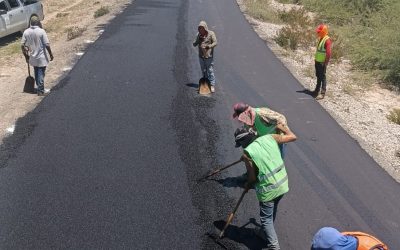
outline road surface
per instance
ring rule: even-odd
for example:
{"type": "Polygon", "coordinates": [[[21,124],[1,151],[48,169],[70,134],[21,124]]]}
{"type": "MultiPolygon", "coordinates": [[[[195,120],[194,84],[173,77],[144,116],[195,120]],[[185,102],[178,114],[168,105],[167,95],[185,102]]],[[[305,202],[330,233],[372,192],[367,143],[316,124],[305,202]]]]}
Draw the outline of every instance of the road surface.
{"type": "MultiPolygon", "coordinates": [[[[240,12],[235,1],[225,0],[137,0],[109,24],[100,38],[90,47],[74,68],[35,110],[17,122],[15,134],[3,142],[1,153],[0,186],[0,249],[219,249],[217,245],[204,234],[221,224],[233,207],[241,192],[234,178],[245,172],[243,165],[235,166],[213,180],[201,183],[194,181],[216,165],[236,161],[242,152],[234,147],[233,132],[239,124],[230,118],[234,102],[243,101],[256,106],[267,106],[286,114],[291,127],[300,139],[288,146],[286,164],[289,176],[290,190],[280,204],[276,225],[282,249],[308,249],[313,235],[320,227],[329,225],[342,230],[359,230],[373,233],[394,249],[400,249],[400,198],[399,185],[371,159],[349,135],[310,97],[298,92],[303,88],[255,33],[240,12]],[[219,41],[216,51],[217,92],[211,97],[198,97],[195,86],[200,76],[196,49],[190,46],[198,23],[203,18],[216,33],[219,41]]],[[[260,249],[265,245],[253,235],[254,219],[258,220],[258,204],[253,190],[244,200],[224,242],[231,249],[260,249]]]]}

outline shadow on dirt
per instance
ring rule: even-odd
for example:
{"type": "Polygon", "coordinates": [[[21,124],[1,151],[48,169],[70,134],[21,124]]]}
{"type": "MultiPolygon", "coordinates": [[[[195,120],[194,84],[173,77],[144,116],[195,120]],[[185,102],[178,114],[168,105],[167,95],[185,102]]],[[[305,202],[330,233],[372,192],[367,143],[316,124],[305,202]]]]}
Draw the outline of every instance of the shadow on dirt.
{"type": "Polygon", "coordinates": [[[2,38],[0,38],[0,48],[8,45],[14,42],[15,42],[22,37],[22,33],[18,32],[19,33],[15,33],[2,38]]]}

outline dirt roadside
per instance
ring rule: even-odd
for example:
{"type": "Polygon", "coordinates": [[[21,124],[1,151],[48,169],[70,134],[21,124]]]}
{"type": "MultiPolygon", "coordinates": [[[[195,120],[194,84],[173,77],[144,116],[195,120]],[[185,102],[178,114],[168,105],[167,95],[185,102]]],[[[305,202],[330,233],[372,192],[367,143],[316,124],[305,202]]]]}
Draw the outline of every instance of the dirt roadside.
{"type": "MultiPolygon", "coordinates": [[[[327,71],[327,96],[320,103],[336,120],[361,146],[369,155],[397,181],[400,182],[400,126],[388,120],[387,116],[393,108],[400,108],[400,97],[399,93],[382,88],[378,83],[371,83],[367,89],[361,88],[356,81],[368,81],[360,75],[355,74],[351,67],[350,61],[346,60],[342,60],[342,62],[335,64],[329,64],[327,71]]],[[[237,0],[237,3],[247,19],[257,33],[267,44],[270,48],[305,88],[313,90],[315,88],[316,80],[314,74],[314,61],[313,56],[315,52],[314,46],[304,50],[288,51],[283,49],[273,40],[277,35],[279,30],[285,26],[272,23],[262,22],[251,17],[246,12],[245,0],[237,0]]],[[[270,5],[274,10],[286,11],[300,6],[291,4],[282,4],[275,1],[271,0],[270,5]]],[[[314,13],[308,13],[312,17],[314,13]]]]}
{"type": "MultiPolygon", "coordinates": [[[[45,83],[45,88],[50,89],[55,86],[63,75],[71,69],[78,58],[83,55],[85,48],[96,40],[102,32],[102,26],[107,23],[127,6],[133,0],[115,0],[111,1],[103,0],[43,0],[42,3],[44,7],[45,19],[42,23],[44,28],[47,32],[55,59],[49,65],[46,72],[45,83]],[[100,8],[102,11],[98,13],[99,17],[95,18],[94,15],[100,8]]],[[[33,94],[27,94],[22,92],[23,86],[28,73],[25,60],[20,51],[20,39],[21,35],[16,35],[0,40],[0,140],[13,133],[16,120],[34,109],[43,98],[33,94]],[[15,40],[10,43],[7,40],[15,40]]],[[[31,68],[31,74],[33,74],[33,68],[31,68]]]]}

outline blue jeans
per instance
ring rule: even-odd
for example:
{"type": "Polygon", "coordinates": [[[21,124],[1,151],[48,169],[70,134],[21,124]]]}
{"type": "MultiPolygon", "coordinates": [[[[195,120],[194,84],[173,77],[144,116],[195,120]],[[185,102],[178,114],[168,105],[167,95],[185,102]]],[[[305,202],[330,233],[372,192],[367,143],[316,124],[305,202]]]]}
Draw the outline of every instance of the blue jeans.
{"type": "Polygon", "coordinates": [[[214,86],[215,84],[214,66],[214,62],[213,57],[209,58],[205,58],[199,57],[199,60],[203,77],[208,79],[209,80],[211,85],[214,86]]]}
{"type": "Polygon", "coordinates": [[[271,201],[265,202],[261,202],[259,203],[260,207],[260,218],[261,224],[267,239],[267,245],[268,249],[273,250],[279,250],[280,248],[277,235],[273,224],[275,220],[279,201],[280,201],[283,196],[283,195],[278,197],[271,201]]]}
{"type": "Polygon", "coordinates": [[[38,94],[39,92],[44,93],[44,79],[45,75],[46,67],[34,67],[35,81],[36,81],[37,89],[38,94]]]}

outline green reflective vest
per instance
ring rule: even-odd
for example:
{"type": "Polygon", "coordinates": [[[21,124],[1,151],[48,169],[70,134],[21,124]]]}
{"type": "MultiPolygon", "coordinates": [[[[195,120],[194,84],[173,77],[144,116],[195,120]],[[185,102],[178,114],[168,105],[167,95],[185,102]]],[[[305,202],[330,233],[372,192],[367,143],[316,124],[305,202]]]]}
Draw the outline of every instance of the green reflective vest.
{"type": "Polygon", "coordinates": [[[326,52],[325,45],[326,41],[330,38],[327,35],[321,39],[317,45],[317,49],[315,55],[315,61],[320,62],[325,62],[326,56],[326,52]]]}
{"type": "Polygon", "coordinates": [[[272,124],[268,126],[262,120],[262,119],[258,113],[259,112],[259,108],[256,108],[255,111],[256,115],[255,119],[254,126],[257,132],[257,137],[261,136],[275,133],[275,125],[272,124]]]}
{"type": "Polygon", "coordinates": [[[244,150],[252,160],[258,169],[257,183],[255,184],[255,188],[258,200],[262,202],[270,201],[288,192],[289,191],[288,178],[284,163],[281,157],[281,154],[277,143],[271,135],[266,135],[259,137],[244,149],[244,150]]]}

